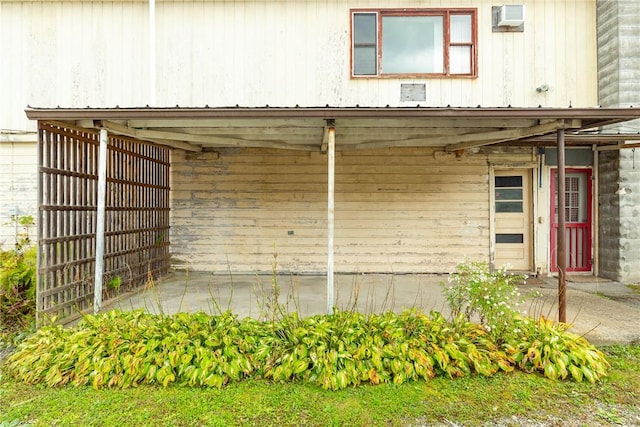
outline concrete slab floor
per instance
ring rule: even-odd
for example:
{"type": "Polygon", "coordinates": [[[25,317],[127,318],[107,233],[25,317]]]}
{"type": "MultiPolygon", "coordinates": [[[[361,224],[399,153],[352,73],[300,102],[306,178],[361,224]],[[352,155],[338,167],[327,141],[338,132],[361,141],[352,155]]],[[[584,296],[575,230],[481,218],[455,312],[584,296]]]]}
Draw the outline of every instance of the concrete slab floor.
{"type": "MultiPolygon", "coordinates": [[[[136,294],[112,304],[110,308],[129,309],[143,308],[152,313],[171,314],[182,311],[192,312],[201,311],[213,314],[229,309],[240,317],[262,318],[274,304],[274,275],[217,275],[201,272],[176,272],[136,294]]],[[[447,276],[425,275],[345,275],[337,274],[334,280],[335,297],[333,306],[341,310],[355,309],[365,313],[380,312],[388,310],[399,311],[411,308],[418,308],[427,312],[431,310],[444,311],[446,306],[439,283],[447,280],[447,276]]],[[[328,307],[327,297],[326,276],[308,275],[276,275],[275,279],[279,290],[279,303],[285,310],[305,316],[327,313],[328,307]]]]}
{"type": "MultiPolygon", "coordinates": [[[[203,272],[175,272],[135,294],[126,296],[104,307],[108,309],[132,310],[141,308],[153,313],[173,314],[182,311],[215,314],[228,309],[241,318],[249,316],[260,319],[268,318],[275,305],[273,293],[273,275],[215,275],[203,272]]],[[[594,344],[626,343],[640,339],[640,295],[626,285],[604,279],[596,280],[590,277],[580,282],[580,276],[574,276],[567,283],[567,321],[572,324],[572,331],[585,337],[594,344]]],[[[334,281],[335,295],[334,306],[341,310],[357,310],[364,313],[376,313],[389,310],[398,312],[404,309],[416,308],[424,312],[434,310],[449,316],[449,311],[440,285],[448,279],[447,275],[336,274],[334,281]]],[[[297,312],[303,316],[328,313],[326,276],[296,275],[279,275],[274,277],[278,285],[280,306],[287,312],[297,312]]],[[[557,319],[557,278],[550,277],[531,281],[519,287],[524,296],[537,291],[540,297],[527,299],[523,307],[529,315],[557,319]]]]}

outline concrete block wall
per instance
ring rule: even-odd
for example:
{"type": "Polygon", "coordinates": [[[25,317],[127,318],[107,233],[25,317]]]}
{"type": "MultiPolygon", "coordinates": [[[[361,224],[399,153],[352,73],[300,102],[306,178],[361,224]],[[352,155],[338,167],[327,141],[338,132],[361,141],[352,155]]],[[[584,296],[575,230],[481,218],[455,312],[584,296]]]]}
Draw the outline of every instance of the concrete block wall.
{"type": "Polygon", "coordinates": [[[606,151],[599,154],[598,179],[598,196],[597,207],[599,216],[598,239],[598,272],[600,276],[617,280],[619,275],[619,258],[620,252],[619,248],[620,236],[620,213],[619,198],[617,194],[619,174],[619,153],[615,151],[606,151]]]}
{"type": "Polygon", "coordinates": [[[626,149],[619,152],[619,164],[620,164],[618,193],[620,210],[620,240],[619,280],[626,282],[640,282],[640,149],[634,150],[626,149]]]}
{"type": "MultiPolygon", "coordinates": [[[[599,156],[599,186],[598,190],[599,228],[599,274],[604,277],[625,282],[640,282],[640,150],[625,149],[618,152],[601,152],[599,156]]],[[[640,106],[640,2],[636,0],[597,0],[598,86],[599,104],[606,107],[622,107],[631,105],[640,106]]],[[[640,132],[640,121],[636,120],[613,127],[608,131],[615,131],[635,133],[640,132]]]]}
{"type": "Polygon", "coordinates": [[[605,106],[617,106],[619,103],[619,60],[618,56],[620,48],[619,31],[618,2],[615,0],[598,0],[596,8],[597,24],[598,71],[598,96],[600,105],[605,106]]]}

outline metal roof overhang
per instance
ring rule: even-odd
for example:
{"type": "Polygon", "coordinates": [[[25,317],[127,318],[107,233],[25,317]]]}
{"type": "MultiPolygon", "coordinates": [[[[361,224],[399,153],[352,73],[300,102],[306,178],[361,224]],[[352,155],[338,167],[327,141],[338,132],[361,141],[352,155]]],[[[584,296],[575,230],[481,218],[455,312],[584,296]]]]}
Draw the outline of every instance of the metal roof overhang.
{"type": "Polygon", "coordinates": [[[640,140],[640,134],[602,133],[602,127],[640,118],[640,108],[516,108],[388,107],[327,107],[271,107],[249,108],[244,107],[160,108],[27,108],[26,113],[29,119],[80,128],[105,128],[111,133],[135,138],[190,151],[214,150],[221,147],[249,147],[325,151],[329,126],[335,127],[336,150],[399,147],[428,147],[454,151],[495,144],[543,146],[556,144],[556,130],[565,129],[567,145],[597,146],[602,149],[615,149],[640,146],[627,141],[640,140]]]}

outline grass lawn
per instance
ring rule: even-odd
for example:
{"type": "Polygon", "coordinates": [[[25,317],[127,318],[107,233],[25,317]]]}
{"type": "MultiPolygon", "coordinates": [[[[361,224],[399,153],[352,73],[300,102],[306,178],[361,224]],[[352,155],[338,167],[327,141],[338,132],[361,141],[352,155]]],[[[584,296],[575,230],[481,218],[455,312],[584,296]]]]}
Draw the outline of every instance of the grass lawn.
{"type": "Polygon", "coordinates": [[[415,382],[399,385],[362,386],[339,391],[327,391],[307,384],[271,383],[260,380],[249,380],[217,389],[192,388],[177,386],[162,388],[145,386],[129,389],[94,389],[90,387],[74,387],[48,388],[17,383],[3,375],[0,381],[0,426],[67,426],[84,425],[107,426],[225,426],[230,425],[281,426],[323,426],[334,425],[357,426],[478,425],[566,425],[570,426],[617,425],[640,425],[640,345],[603,347],[612,366],[608,377],[594,384],[547,380],[539,375],[517,372],[502,374],[489,378],[475,376],[454,380],[437,377],[427,382],[415,382]]]}

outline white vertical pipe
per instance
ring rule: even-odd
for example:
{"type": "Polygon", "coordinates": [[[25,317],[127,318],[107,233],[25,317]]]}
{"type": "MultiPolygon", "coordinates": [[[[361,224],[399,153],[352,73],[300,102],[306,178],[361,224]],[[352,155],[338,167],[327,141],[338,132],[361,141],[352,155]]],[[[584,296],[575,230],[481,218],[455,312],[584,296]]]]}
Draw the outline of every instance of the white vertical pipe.
{"type": "Polygon", "coordinates": [[[97,205],[96,228],[95,268],[94,289],[94,315],[100,311],[102,304],[103,274],[104,264],[105,228],[106,171],[107,169],[107,148],[108,134],[106,129],[102,128],[100,131],[100,139],[98,165],[98,196],[97,205]]]}
{"type": "Polygon", "coordinates": [[[156,25],[155,0],[149,0],[149,76],[148,74],[149,82],[149,105],[153,107],[156,105],[156,25]]]}
{"type": "Polygon", "coordinates": [[[328,248],[327,271],[327,313],[332,315],[334,304],[334,222],[335,206],[334,199],[335,177],[335,127],[331,125],[328,129],[328,217],[328,248]]]}
{"type": "MultiPolygon", "coordinates": [[[[42,169],[46,166],[51,166],[44,164],[45,158],[44,154],[45,136],[45,132],[40,129],[38,133],[37,152],[37,163],[38,167],[37,184],[37,198],[38,208],[36,212],[37,242],[36,264],[37,268],[36,281],[36,327],[42,326],[42,311],[44,307],[41,300],[40,295],[44,287],[43,273],[44,269],[43,263],[47,261],[43,253],[44,227],[45,212],[41,209],[42,205],[50,203],[49,200],[44,201],[45,193],[45,186],[44,184],[45,174],[42,169]]],[[[37,125],[40,127],[40,120],[37,125]]]]}

